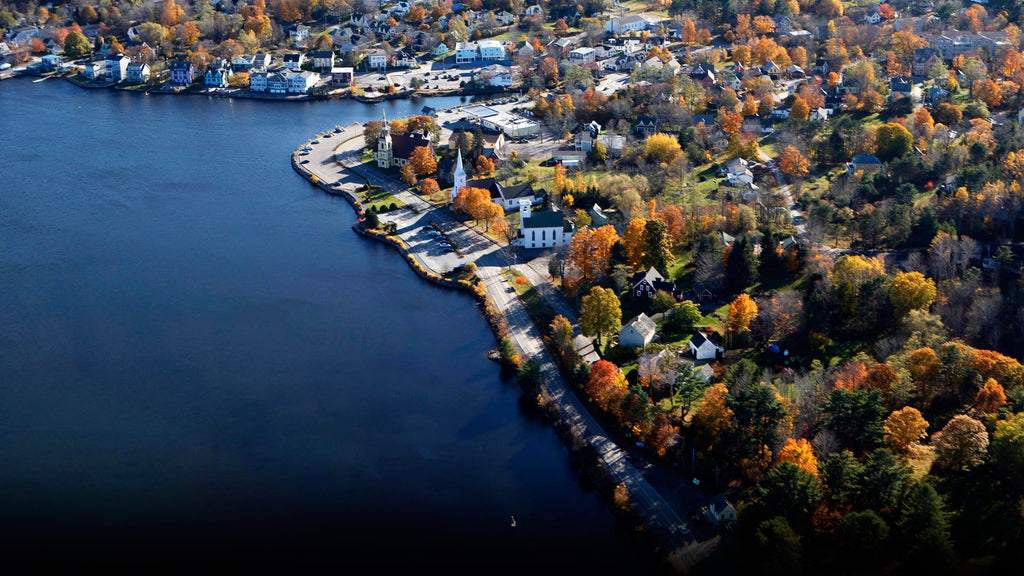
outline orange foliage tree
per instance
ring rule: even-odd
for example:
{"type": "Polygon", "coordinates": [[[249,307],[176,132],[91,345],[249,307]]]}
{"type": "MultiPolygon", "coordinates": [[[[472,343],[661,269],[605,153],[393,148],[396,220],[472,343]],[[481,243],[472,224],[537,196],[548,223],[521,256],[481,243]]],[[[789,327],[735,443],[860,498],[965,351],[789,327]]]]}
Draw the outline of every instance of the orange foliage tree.
{"type": "Polygon", "coordinates": [[[779,168],[782,173],[793,178],[800,178],[808,174],[810,164],[808,159],[795,147],[791,145],[785,148],[780,157],[779,164],[779,168]]]}
{"type": "Polygon", "coordinates": [[[779,452],[777,456],[778,463],[789,462],[815,476],[818,476],[818,462],[814,454],[813,449],[809,441],[803,438],[796,440],[788,437],[783,447],[779,452]]]}
{"type": "Polygon", "coordinates": [[[1004,389],[995,379],[989,378],[975,396],[975,408],[979,411],[986,414],[992,414],[996,412],[1003,406],[1007,404],[1007,401],[1004,389]]]}
{"type": "Polygon", "coordinates": [[[419,146],[414,149],[410,155],[409,162],[417,175],[422,176],[433,174],[437,169],[437,163],[433,151],[427,146],[419,146]]]}
{"type": "Polygon", "coordinates": [[[730,305],[726,325],[730,333],[734,333],[748,329],[751,321],[757,316],[758,308],[756,304],[746,292],[740,294],[730,305]]]}
{"type": "Polygon", "coordinates": [[[645,231],[647,220],[643,218],[633,218],[628,225],[622,240],[628,263],[635,268],[639,267],[644,255],[644,250],[646,246],[645,237],[645,231]]]}
{"type": "Polygon", "coordinates": [[[581,280],[586,284],[591,285],[603,279],[608,273],[612,246],[621,239],[612,225],[606,225],[598,228],[586,227],[579,230],[574,234],[570,243],[568,259],[570,272],[575,280],[581,280]]]}
{"type": "Polygon", "coordinates": [[[628,387],[627,380],[617,365],[603,359],[595,362],[592,366],[585,389],[589,398],[604,411],[614,414],[618,412],[628,387]]]}
{"type": "Polygon", "coordinates": [[[424,178],[421,183],[421,195],[426,196],[431,196],[440,192],[440,188],[436,180],[432,178],[424,178]]]}

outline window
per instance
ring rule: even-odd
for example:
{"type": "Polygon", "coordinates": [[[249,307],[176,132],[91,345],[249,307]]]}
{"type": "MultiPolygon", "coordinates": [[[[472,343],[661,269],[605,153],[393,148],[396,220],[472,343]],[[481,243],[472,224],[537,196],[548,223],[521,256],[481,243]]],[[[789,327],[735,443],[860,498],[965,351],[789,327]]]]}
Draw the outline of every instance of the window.
{"type": "Polygon", "coordinates": [[[531,233],[531,240],[534,241],[536,240],[536,232],[534,229],[531,233]]]}
{"type": "Polygon", "coordinates": [[[545,240],[546,240],[546,230],[542,230],[542,241],[545,240]]]}

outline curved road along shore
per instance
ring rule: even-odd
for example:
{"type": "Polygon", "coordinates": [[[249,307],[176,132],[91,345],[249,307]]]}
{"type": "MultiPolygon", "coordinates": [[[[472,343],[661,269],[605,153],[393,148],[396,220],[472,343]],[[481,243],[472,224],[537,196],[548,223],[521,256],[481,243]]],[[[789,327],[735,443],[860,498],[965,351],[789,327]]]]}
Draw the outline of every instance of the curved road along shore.
{"type": "MultiPolygon", "coordinates": [[[[721,536],[713,533],[700,540],[690,528],[688,518],[707,502],[707,498],[681,481],[672,500],[676,507],[648,482],[645,473],[655,468],[637,456],[628,454],[614,443],[563,379],[544,344],[542,335],[501,273],[507,266],[500,243],[451,218],[447,210],[437,208],[378,171],[363,167],[358,155],[364,144],[361,124],[352,124],[329,137],[319,136],[319,143],[308,143],[311,149],[308,155],[299,155],[303,144],[294,152],[292,166],[317,178],[322,186],[337,194],[347,193],[358,200],[357,188],[367,182],[381,186],[406,203],[406,207],[380,215],[382,222],[394,222],[411,255],[428,271],[443,274],[461,263],[476,262],[477,274],[485,284],[489,296],[508,323],[510,338],[523,358],[533,359],[540,364],[543,384],[577,441],[584,441],[594,448],[603,466],[616,485],[623,483],[628,489],[633,510],[668,551],[668,559],[679,574],[689,573],[701,561],[713,553],[721,536]],[[460,253],[446,253],[421,228],[432,223],[438,226],[460,253]],[[686,492],[685,498],[679,498],[678,492],[686,492]]],[[[580,334],[575,313],[542,273],[528,263],[515,265],[557,311],[572,322],[580,352],[591,362],[598,359],[590,340],[580,334]]]]}

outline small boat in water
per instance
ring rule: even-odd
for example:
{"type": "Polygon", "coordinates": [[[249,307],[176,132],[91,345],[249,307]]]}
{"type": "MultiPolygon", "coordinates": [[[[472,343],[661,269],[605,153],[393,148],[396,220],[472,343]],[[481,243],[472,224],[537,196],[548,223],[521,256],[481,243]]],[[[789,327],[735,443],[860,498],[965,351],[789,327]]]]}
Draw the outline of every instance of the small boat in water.
{"type": "Polygon", "coordinates": [[[511,518],[511,527],[513,527],[513,528],[517,526],[516,520],[514,517],[514,515],[512,515],[511,518]]]}

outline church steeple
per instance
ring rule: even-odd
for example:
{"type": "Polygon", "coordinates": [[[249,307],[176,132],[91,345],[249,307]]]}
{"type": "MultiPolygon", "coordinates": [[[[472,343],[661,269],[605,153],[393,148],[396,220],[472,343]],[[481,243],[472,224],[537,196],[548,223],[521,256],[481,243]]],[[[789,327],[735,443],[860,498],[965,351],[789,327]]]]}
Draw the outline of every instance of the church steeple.
{"type": "Polygon", "coordinates": [[[455,170],[453,174],[453,187],[451,193],[451,200],[453,203],[459,191],[462,188],[467,186],[467,178],[464,170],[461,152],[461,148],[459,148],[457,154],[457,162],[455,170]]]}
{"type": "Polygon", "coordinates": [[[386,117],[386,111],[382,110],[382,125],[377,145],[377,149],[374,155],[379,168],[390,168],[393,162],[393,158],[392,139],[390,133],[390,129],[386,117]]]}

